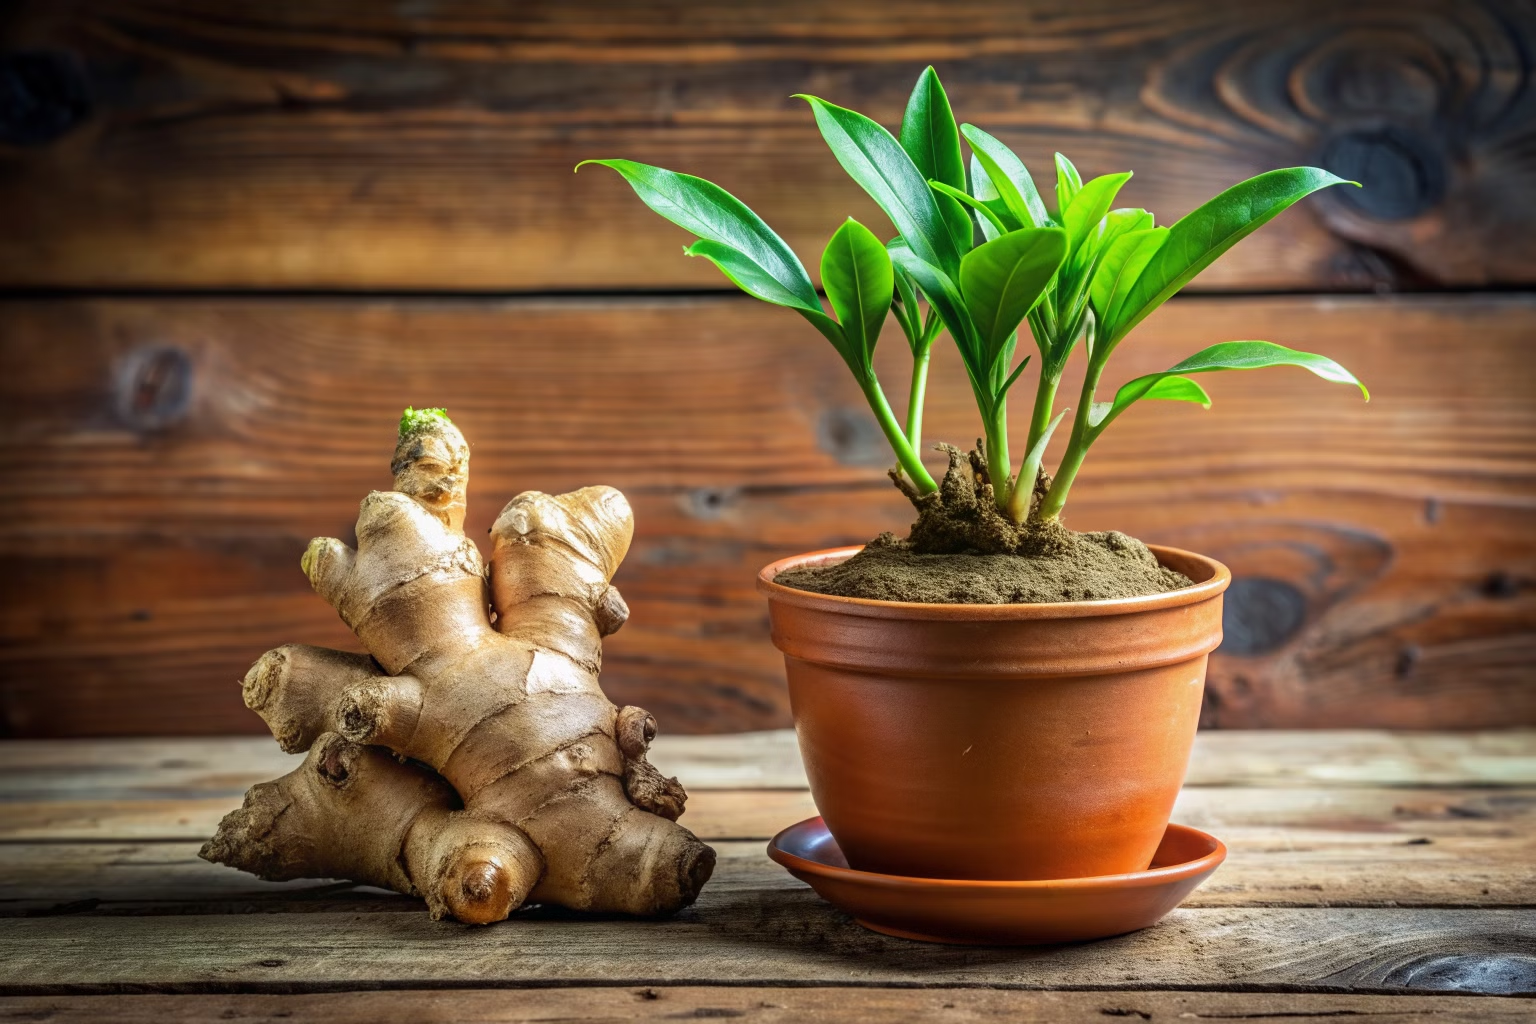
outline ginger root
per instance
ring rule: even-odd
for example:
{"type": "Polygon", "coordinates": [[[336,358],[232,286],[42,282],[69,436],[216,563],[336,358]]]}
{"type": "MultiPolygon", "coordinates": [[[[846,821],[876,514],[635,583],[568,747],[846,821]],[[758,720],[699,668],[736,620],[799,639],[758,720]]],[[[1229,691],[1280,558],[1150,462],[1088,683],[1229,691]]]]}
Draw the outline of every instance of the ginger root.
{"type": "Polygon", "coordinates": [[[243,696],[287,752],[310,751],[303,765],[282,779],[253,787],[200,855],[268,878],[339,877],[424,897],[432,916],[491,924],[529,900],[581,910],[649,915],[669,914],[691,903],[714,869],[714,851],[677,823],[687,794],[645,759],[657,722],[641,708],[616,708],[600,690],[601,639],[624,624],[629,610],[610,580],[628,550],[634,522],[627,500],[614,488],[590,487],[558,496],[526,491],[507,504],[491,530],[493,549],[488,571],[474,542],[463,535],[470,449],[442,410],[406,411],[392,465],[396,490],[372,493],[361,503],[355,551],[333,537],[312,540],[301,563],[311,583],[353,630],[369,656],[292,644],[263,654],[244,679],[243,696]]]}

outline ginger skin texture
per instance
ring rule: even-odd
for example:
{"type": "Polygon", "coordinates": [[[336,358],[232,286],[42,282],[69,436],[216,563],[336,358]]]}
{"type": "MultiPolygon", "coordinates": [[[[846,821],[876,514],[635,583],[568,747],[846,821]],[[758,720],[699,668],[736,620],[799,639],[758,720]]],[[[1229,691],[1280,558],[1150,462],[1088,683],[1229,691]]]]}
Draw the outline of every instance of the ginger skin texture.
{"type": "Polygon", "coordinates": [[[683,812],[686,792],[645,760],[656,720],[638,707],[615,708],[598,686],[602,639],[627,621],[628,607],[609,581],[630,546],[634,519],[624,495],[610,487],[590,487],[559,496],[527,491],[507,504],[491,529],[493,549],[488,570],[475,543],[463,535],[469,453],[466,440],[441,410],[406,411],[392,465],[396,490],[372,493],[361,503],[355,551],[333,537],[312,540],[301,562],[309,581],[357,635],[368,656],[293,644],[263,654],[243,680],[244,702],[264,719],[284,751],[310,751],[303,765],[281,779],[253,787],[201,852],[202,857],[273,879],[339,877],[423,897],[432,915],[475,924],[498,922],[527,901],[597,912],[663,916],[690,904],[713,871],[715,852],[674,820],[683,812]]]}

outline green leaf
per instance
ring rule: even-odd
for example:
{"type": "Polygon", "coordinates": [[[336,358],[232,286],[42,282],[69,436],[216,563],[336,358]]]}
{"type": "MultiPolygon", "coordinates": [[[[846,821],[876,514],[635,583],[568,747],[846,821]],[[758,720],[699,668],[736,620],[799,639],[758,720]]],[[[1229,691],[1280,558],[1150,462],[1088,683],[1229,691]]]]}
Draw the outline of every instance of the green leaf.
{"type": "MultiPolygon", "coordinates": [[[[1064,314],[1069,324],[1074,323],[1084,314],[1083,304],[1090,300],[1089,290],[1099,266],[1107,255],[1112,244],[1121,236],[1135,230],[1146,230],[1153,226],[1152,214],[1140,209],[1110,210],[1093,227],[1069,257],[1067,264],[1059,274],[1056,287],[1064,314]]],[[[1076,340],[1067,340],[1068,345],[1076,340]]]]}
{"type": "Polygon", "coordinates": [[[1064,154],[1057,152],[1054,157],[1057,174],[1057,183],[1056,187],[1058,204],[1058,208],[1064,215],[1083,186],[1083,182],[1079,173],[1073,164],[1064,154]]]}
{"type": "Polygon", "coordinates": [[[818,300],[814,306],[803,305],[798,297],[787,292],[772,278],[767,276],[760,267],[739,251],[721,243],[706,239],[697,241],[683,251],[686,255],[702,257],[712,262],[735,284],[749,294],[764,301],[790,308],[801,315],[826,337],[857,375],[863,372],[862,347],[858,339],[850,340],[837,322],[825,314],[818,300]]]}
{"type": "Polygon", "coordinates": [[[823,312],[812,281],[794,251],[749,208],[723,189],[707,180],[624,159],[584,160],[576,169],[589,163],[610,167],[622,175],[641,199],[657,214],[715,245],[691,255],[703,255],[715,262],[739,287],[758,298],[805,311],[823,312]],[[727,247],[737,254],[727,260],[731,269],[722,263],[721,247],[727,247]]]}
{"type": "Polygon", "coordinates": [[[1003,217],[1007,210],[1000,200],[981,201],[962,191],[937,180],[931,180],[929,184],[935,191],[973,208],[985,217],[991,224],[994,231],[986,236],[988,240],[1010,230],[1003,217]]]}
{"type": "Polygon", "coordinates": [[[1208,394],[1199,383],[1187,377],[1174,375],[1163,377],[1153,384],[1152,388],[1140,397],[1144,400],[1164,400],[1188,402],[1198,404],[1205,408],[1210,408],[1211,400],[1208,394]]]}
{"type": "MultiPolygon", "coordinates": [[[[999,398],[1004,397],[1014,384],[1027,366],[1031,357],[1027,355],[1000,384],[996,392],[999,398]]],[[[1006,366],[1008,360],[1001,360],[998,366],[1006,366]]],[[[1013,352],[1011,347],[1008,353],[1008,359],[1011,360],[1013,352]]]]}
{"type": "Polygon", "coordinates": [[[891,260],[884,246],[876,236],[856,220],[849,218],[834,234],[824,250],[821,265],[822,283],[851,349],[860,351],[864,368],[868,370],[880,331],[893,300],[894,276],[891,260]]]}
{"type": "MultiPolygon", "coordinates": [[[[1153,217],[1147,211],[1136,209],[1110,210],[1092,227],[1070,255],[1055,283],[1055,302],[1061,315],[1062,333],[1052,347],[1051,356],[1054,363],[1064,360],[1076,343],[1077,335],[1086,318],[1090,287],[1098,268],[1116,239],[1132,230],[1144,230],[1153,226],[1153,217]]],[[[1082,204],[1089,191],[1080,192],[1074,205],[1082,204]]]]}
{"type": "Polygon", "coordinates": [[[1082,245],[1077,249],[1073,262],[1076,267],[1088,266],[1091,262],[1095,269],[1115,240],[1132,231],[1151,229],[1154,225],[1153,215],[1148,211],[1137,208],[1124,208],[1109,211],[1089,232],[1082,245]]]}
{"type": "Polygon", "coordinates": [[[1142,270],[1104,333],[1110,347],[1233,245],[1307,195],[1345,180],[1319,168],[1299,167],[1266,172],[1228,189],[1170,226],[1168,238],[1142,270]]]}
{"type": "Polygon", "coordinates": [[[1192,401],[1208,406],[1209,398],[1200,386],[1180,375],[1231,370],[1245,370],[1277,366],[1297,366],[1308,370],[1327,381],[1356,385],[1368,402],[1370,393],[1357,378],[1337,362],[1324,356],[1295,350],[1267,341],[1246,340],[1220,343],[1198,352],[1165,371],[1137,378],[1121,386],[1100,426],[1106,425],[1137,400],[1151,398],[1192,401]]]}
{"type": "Polygon", "coordinates": [[[706,258],[717,266],[731,281],[748,294],[770,303],[795,308],[806,308],[801,297],[790,291],[758,264],[741,251],[716,241],[704,239],[684,248],[685,255],[706,258]]]}
{"type": "Polygon", "coordinates": [[[1050,219],[1029,172],[1015,154],[998,140],[973,125],[965,124],[959,129],[972,146],[973,159],[980,163],[993,188],[1022,227],[1045,227],[1050,225],[1050,219]]]}
{"type": "Polygon", "coordinates": [[[983,382],[988,380],[988,367],[983,363],[975,327],[972,322],[959,286],[941,269],[921,260],[907,245],[888,244],[887,249],[896,268],[910,276],[920,289],[955,341],[976,390],[981,394],[983,382]]]}
{"type": "Polygon", "coordinates": [[[1062,223],[1067,232],[1069,244],[1069,254],[1075,254],[1106,217],[1119,190],[1132,175],[1130,171],[1097,177],[1079,186],[1073,197],[1062,209],[1062,223]]]}
{"type": "MultiPolygon", "coordinates": [[[[976,200],[984,205],[1002,220],[1006,228],[1010,220],[1017,222],[993,185],[990,176],[973,152],[970,161],[971,192],[976,200]]],[[[990,241],[1007,231],[999,231],[991,219],[984,216],[978,220],[985,241],[990,241]]],[[[1011,229],[1016,229],[1024,225],[1016,223],[1011,229]]]]}
{"type": "MultiPolygon", "coordinates": [[[[925,180],[939,181],[963,194],[966,178],[958,131],[949,102],[935,70],[930,66],[922,72],[910,96],[900,128],[899,142],[925,180]]],[[[954,196],[947,194],[937,199],[941,214],[948,225],[957,249],[963,253],[972,248],[974,228],[970,217],[954,196]]]]}
{"type": "Polygon", "coordinates": [[[926,180],[897,140],[880,125],[861,114],[803,94],[798,97],[806,100],[811,106],[819,128],[832,153],[848,174],[871,196],[890,219],[917,258],[950,272],[958,271],[960,253],[926,180]]]}
{"type": "Polygon", "coordinates": [[[989,372],[1007,341],[1039,299],[1064,259],[1066,251],[1066,233],[1059,228],[1031,228],[1007,233],[974,249],[962,259],[960,271],[960,289],[976,331],[985,363],[981,367],[989,372]]]}
{"type": "Polygon", "coordinates": [[[1127,231],[1112,241],[1100,261],[1090,285],[1090,300],[1100,325],[1097,337],[1100,347],[1107,348],[1111,328],[1143,270],[1166,240],[1169,230],[1163,226],[1148,229],[1127,231]]]}
{"type": "Polygon", "coordinates": [[[892,306],[897,315],[914,355],[918,353],[922,340],[922,328],[916,287],[909,275],[893,267],[893,274],[895,289],[892,306]]]}

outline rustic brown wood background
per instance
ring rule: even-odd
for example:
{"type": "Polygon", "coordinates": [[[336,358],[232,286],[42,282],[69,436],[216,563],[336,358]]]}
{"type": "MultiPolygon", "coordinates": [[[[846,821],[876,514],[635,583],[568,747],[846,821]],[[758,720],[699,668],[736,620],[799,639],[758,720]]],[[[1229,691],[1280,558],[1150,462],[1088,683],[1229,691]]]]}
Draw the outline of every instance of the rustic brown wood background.
{"type": "MultiPolygon", "coordinates": [[[[858,395],[825,343],[795,318],[736,296],[608,171],[570,172],[580,158],[621,154],[717,179],[762,212],[811,263],[842,216],[881,219],[827,153],[795,91],[819,93],[893,124],[922,65],[937,65],[959,113],[1018,147],[1039,171],[1062,148],[1088,173],[1135,168],[1124,197],[1170,220],[1235,179],[1307,161],[1365,181],[1367,189],[1314,198],[1238,248],[1142,329],[1114,371],[1129,378],[1221,339],[1260,337],[1333,354],[1373,386],[1371,404],[1292,370],[1214,380],[1215,409],[1140,408],[1107,435],[1075,493],[1072,522],[1202,549],[1232,564],[1227,643],[1212,665],[1207,725],[1462,727],[1536,723],[1536,95],[1536,7],[1520,0],[1390,0],[1231,4],[1121,0],[405,3],[341,0],[34,2],[0,6],[0,428],[5,449],[0,734],[42,736],[259,731],[234,685],[254,656],[285,640],[348,645],[351,638],[296,568],[310,535],[349,535],[358,498],[385,482],[394,421],[403,405],[447,405],[475,444],[472,526],[483,528],[516,490],[613,482],[637,505],[638,540],[618,580],[635,614],[609,645],[605,682],[614,698],[650,707],[671,732],[784,726],[788,703],[752,575],[770,558],[902,528],[907,513],[882,476],[887,453],[858,395]]],[[[928,433],[962,442],[977,430],[955,358],[938,357],[928,433]]],[[[899,343],[880,362],[891,381],[904,377],[899,343]]]]}

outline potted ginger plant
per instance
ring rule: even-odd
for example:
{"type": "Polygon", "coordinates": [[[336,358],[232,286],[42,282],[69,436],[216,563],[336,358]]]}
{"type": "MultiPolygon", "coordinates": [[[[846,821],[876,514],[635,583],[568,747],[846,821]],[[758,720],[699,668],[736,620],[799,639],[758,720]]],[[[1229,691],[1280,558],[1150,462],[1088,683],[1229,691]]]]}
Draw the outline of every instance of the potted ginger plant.
{"type": "Polygon", "coordinates": [[[1196,731],[1207,656],[1220,642],[1220,597],[1230,578],[1224,566],[1200,554],[1146,545],[1119,532],[1073,533],[1063,521],[1070,492],[1094,442],[1141,400],[1211,403],[1197,374],[1290,365],[1365,390],[1351,373],[1329,358],[1258,340],[1230,341],[1203,349],[1165,370],[1108,387],[1110,361],[1139,324],[1229,248],[1307,195],[1343,180],[1311,166],[1274,170],[1235,185],[1171,225],[1161,227],[1147,210],[1114,207],[1130,171],[1083,180],[1068,158],[1056,154],[1055,206],[1048,206],[1021,160],[991,134],[957,122],[931,67],[919,77],[896,136],[862,114],[805,95],[834,158],[887,215],[898,233],[887,242],[852,218],[835,230],[820,259],[828,313],[800,259],[762,219],[717,184],[623,159],[587,161],[617,170],[652,210],[698,236],[685,253],[710,260],[742,291],[800,314],[834,346],[853,374],[895,455],[891,478],[918,510],[909,537],[783,559],[762,570],[775,643],[785,655],[793,712],[814,798],[848,865],[864,872],[947,880],[1036,880],[1118,875],[1146,870],[1163,839],[1196,731]],[[965,363],[983,437],[970,453],[948,446],[949,470],[937,481],[921,462],[922,408],[930,350],[946,332],[965,363]],[[873,367],[872,352],[888,317],[895,319],[914,357],[905,420],[899,420],[873,367]],[[1011,449],[1008,401],[1032,359],[1038,370],[1023,445],[1011,449]],[[1047,442],[1070,416],[1069,434],[1059,463],[1044,465],[1047,442]],[[1079,350],[1084,371],[1075,395],[1063,401],[1065,368],[1079,350]],[[1037,352],[1019,357],[1019,338],[1026,329],[1037,352]]]}

